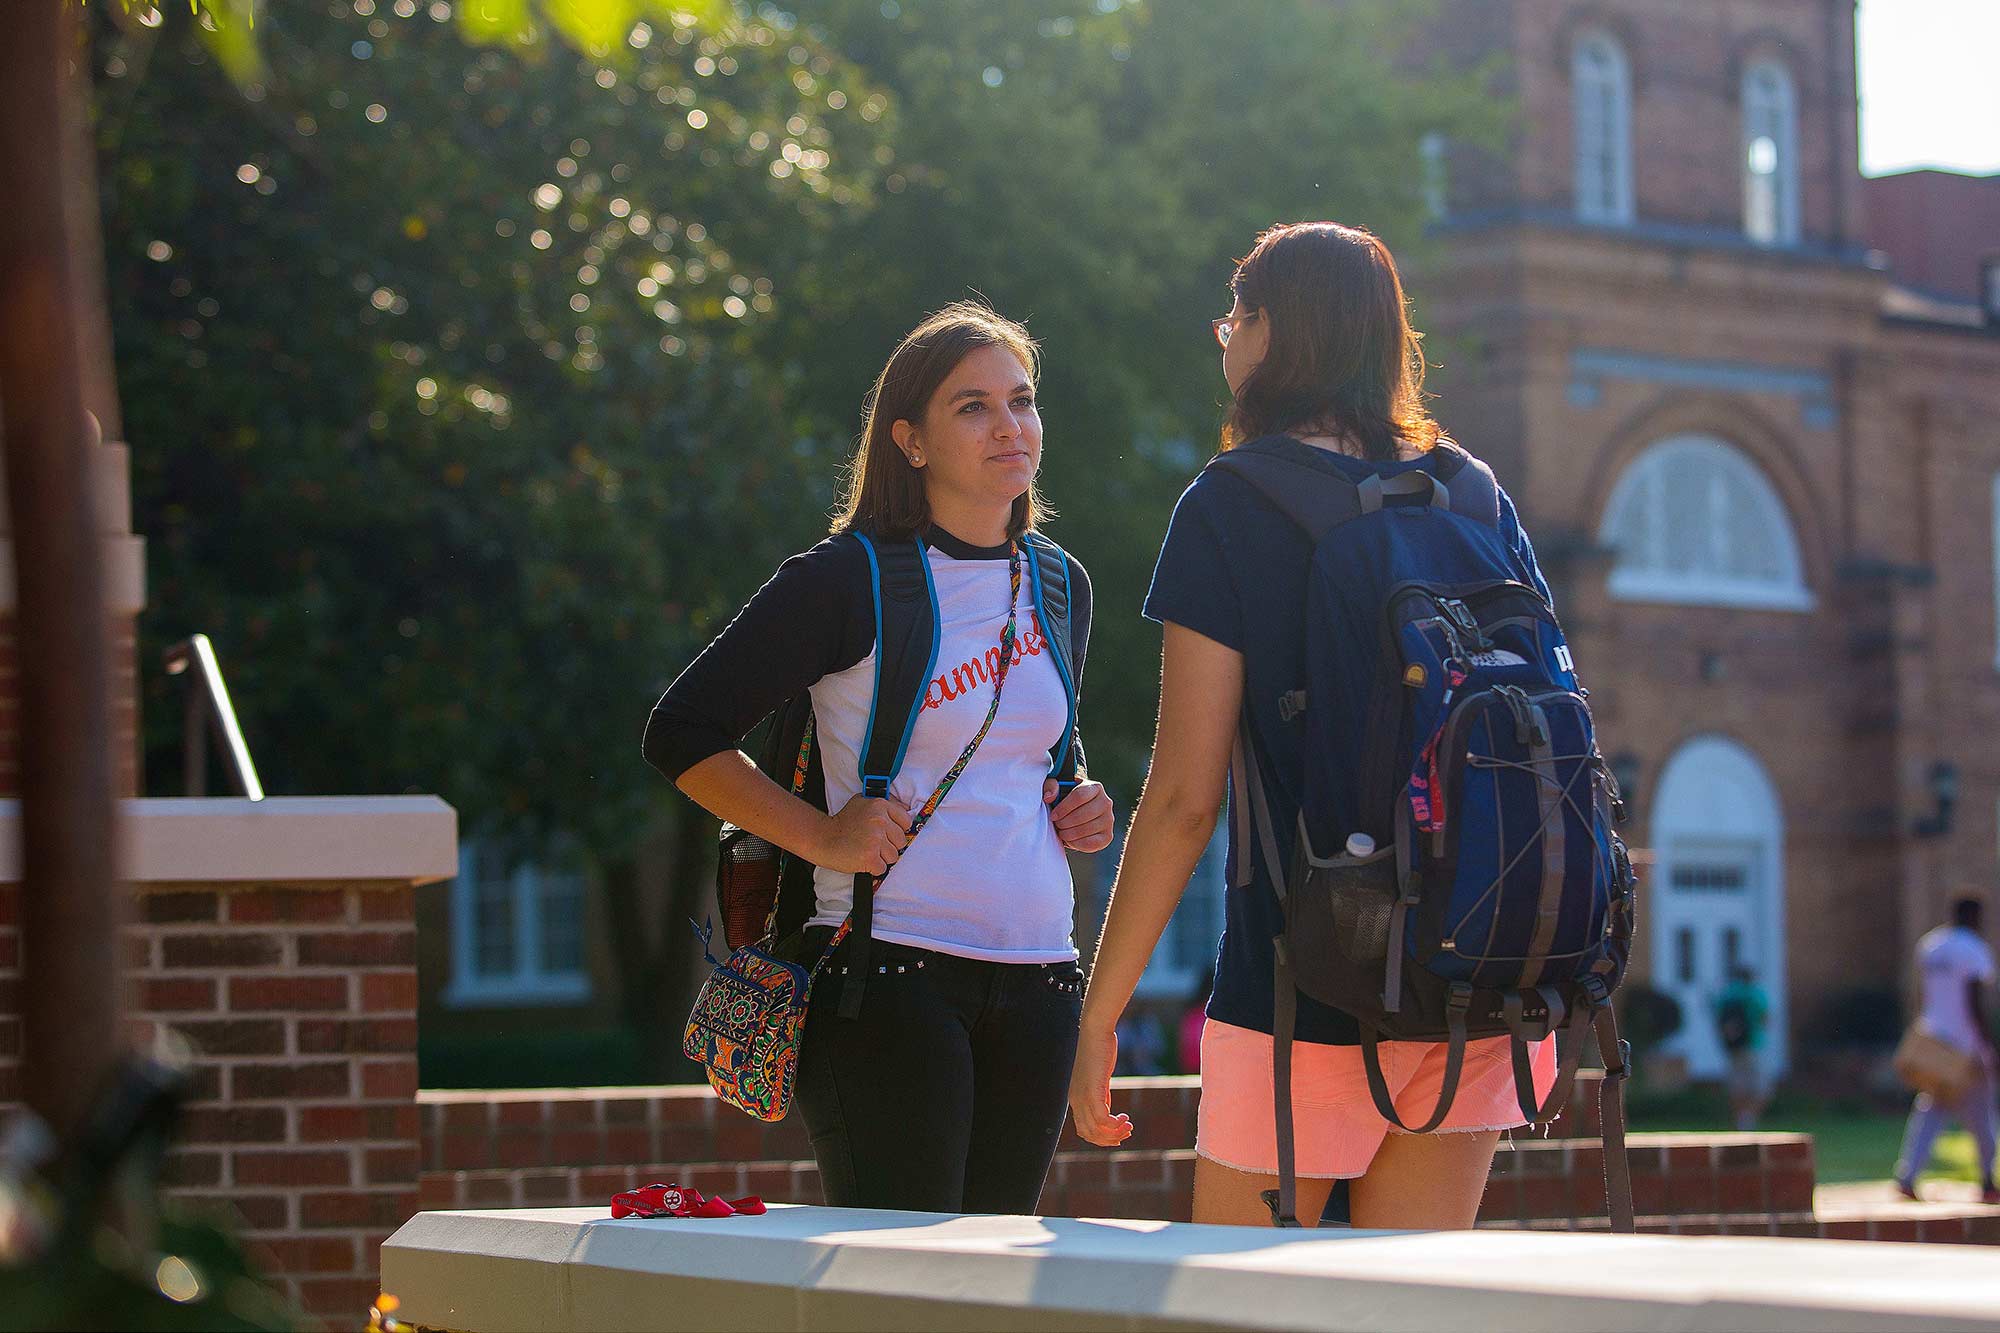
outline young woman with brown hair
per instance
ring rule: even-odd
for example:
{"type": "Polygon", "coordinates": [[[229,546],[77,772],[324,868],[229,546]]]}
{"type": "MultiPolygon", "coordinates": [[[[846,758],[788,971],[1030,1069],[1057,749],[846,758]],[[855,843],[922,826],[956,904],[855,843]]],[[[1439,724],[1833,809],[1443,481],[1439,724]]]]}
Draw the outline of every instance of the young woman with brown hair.
{"type": "MultiPolygon", "coordinates": [[[[1070,1102],[1079,1132],[1092,1143],[1113,1146],[1132,1132],[1128,1117],[1110,1113],[1109,1077],[1116,1058],[1115,1027],[1212,831],[1227,788],[1231,802],[1226,920],[1202,1041],[1194,1220],[1269,1225],[1264,1193],[1276,1184],[1279,1158],[1274,1110],[1274,940],[1284,929],[1276,887],[1285,871],[1251,845],[1244,794],[1229,777],[1239,735],[1261,755],[1276,828],[1297,824],[1304,747],[1283,702],[1305,673],[1301,608],[1313,543],[1240,476],[1210,467],[1182,495],[1165,540],[1144,614],[1165,624],[1157,743],[1144,792],[1135,812],[1089,988],[1070,1102]]],[[[1409,325],[1400,281],[1388,249],[1364,229],[1310,222],[1269,229],[1234,274],[1232,311],[1214,322],[1231,399],[1222,450],[1274,438],[1299,466],[1332,471],[1356,483],[1422,468],[1434,451],[1455,449],[1423,407],[1421,338],[1409,325]]],[[[1298,1217],[1317,1219],[1337,1179],[1350,1179],[1354,1226],[1431,1228],[1471,1226],[1501,1130],[1521,1123],[1506,1038],[1471,1042],[1453,1108],[1434,1134],[1395,1133],[1370,1096],[1354,1018],[1298,996],[1292,1106],[1297,1135],[1298,1217]]],[[[1444,1082],[1444,1042],[1383,1042],[1382,1066],[1400,1119],[1421,1124],[1444,1082]]],[[[1519,580],[1547,593],[1511,502],[1500,493],[1498,529],[1519,580]]],[[[1553,1079],[1552,1044],[1536,1043],[1533,1072],[1540,1097],[1553,1079]]]]}
{"type": "Polygon", "coordinates": [[[817,866],[802,953],[816,959],[853,907],[857,875],[877,875],[870,927],[845,937],[815,982],[800,1059],[798,1094],[831,1205],[971,1212],[1033,1212],[1059,1135],[1081,1001],[1067,851],[1096,852],[1109,842],[1114,812],[1102,786],[1084,779],[1059,800],[1050,760],[1070,743],[1092,607],[1085,570],[1049,545],[1032,574],[1068,582],[1070,641],[1051,644],[1023,586],[1024,545],[1046,509],[1035,488],[1043,437],[1035,400],[1037,350],[1024,329],[982,306],[958,303],[927,319],[896,348],[868,399],[865,429],[833,536],[786,563],[667,691],[653,711],[643,747],[649,761],[706,809],[817,866]],[[869,795],[859,769],[874,723],[878,618],[870,576],[877,544],[919,542],[936,606],[934,673],[906,735],[906,758],[885,794],[869,795]],[[771,780],[738,746],[754,725],[800,691],[809,691],[825,784],[824,811],[771,780]],[[841,991],[860,982],[866,976],[858,1013],[842,1017],[841,991]]]}

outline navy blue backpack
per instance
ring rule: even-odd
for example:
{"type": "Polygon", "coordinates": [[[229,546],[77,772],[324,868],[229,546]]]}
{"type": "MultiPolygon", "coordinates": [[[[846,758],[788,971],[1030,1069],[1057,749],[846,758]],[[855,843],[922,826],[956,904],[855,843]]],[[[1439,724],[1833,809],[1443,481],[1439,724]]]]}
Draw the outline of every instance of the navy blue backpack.
{"type": "Polygon", "coordinates": [[[1226,452],[1209,465],[1242,477],[1313,542],[1304,617],[1305,679],[1276,702],[1287,724],[1301,728],[1304,759],[1297,828],[1282,842],[1271,816],[1270,773],[1245,725],[1235,778],[1260,855],[1281,895],[1285,928],[1275,942],[1275,1072],[1280,1188],[1265,1195],[1278,1225],[1297,1226],[1290,1079],[1298,992],[1355,1017],[1377,1110],[1397,1129],[1426,1134],[1442,1124],[1456,1093],[1469,1039],[1509,1037],[1520,1108],[1531,1125],[1544,1126],[1562,1111],[1592,1029],[1608,1072],[1602,1087],[1607,1192],[1614,1229],[1632,1229],[1620,1086],[1628,1061],[1609,1006],[1631,950],[1634,872],[1616,828],[1625,807],[1597,745],[1590,711],[1554,610],[1499,529],[1500,491],[1488,467],[1447,442],[1414,466],[1352,478],[1301,442],[1273,436],[1226,452]],[[1381,1075],[1381,1040],[1447,1042],[1447,1064],[1437,1105],[1425,1121],[1405,1125],[1381,1075]],[[1558,1032],[1558,1078],[1545,1102],[1535,1097],[1529,1043],[1558,1032]]]}

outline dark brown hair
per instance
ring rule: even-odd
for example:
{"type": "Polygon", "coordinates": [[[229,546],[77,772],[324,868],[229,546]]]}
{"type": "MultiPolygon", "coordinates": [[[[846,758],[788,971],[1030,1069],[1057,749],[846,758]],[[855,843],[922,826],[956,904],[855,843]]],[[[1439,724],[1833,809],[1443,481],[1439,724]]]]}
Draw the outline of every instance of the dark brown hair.
{"type": "MultiPolygon", "coordinates": [[[[1024,327],[976,301],[955,302],[934,313],[903,339],[890,358],[864,402],[864,429],[831,530],[836,534],[857,528],[874,536],[912,538],[930,525],[930,510],[922,476],[892,439],[892,425],[901,419],[920,424],[934,394],[968,354],[982,347],[1004,347],[1019,359],[1032,382],[1039,379],[1039,350],[1024,327]]],[[[1033,483],[1015,502],[1007,530],[1014,539],[1053,514],[1033,483]]]]}
{"type": "Polygon", "coordinates": [[[1424,407],[1422,335],[1410,325],[1400,278],[1388,248],[1368,230],[1329,222],[1278,225],[1264,232],[1236,270],[1230,286],[1241,305],[1267,321],[1268,345],[1264,359],[1240,385],[1223,429],[1223,449],[1274,433],[1333,434],[1355,441],[1371,461],[1392,461],[1402,447],[1428,451],[1443,435],[1424,407]]]}

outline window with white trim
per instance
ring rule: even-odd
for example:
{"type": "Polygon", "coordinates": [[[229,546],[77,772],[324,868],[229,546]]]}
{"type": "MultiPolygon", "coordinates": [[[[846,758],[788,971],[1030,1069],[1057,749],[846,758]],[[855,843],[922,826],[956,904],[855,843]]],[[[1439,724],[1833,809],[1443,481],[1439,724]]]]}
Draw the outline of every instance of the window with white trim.
{"type": "Polygon", "coordinates": [[[1591,31],[1578,35],[1572,50],[1572,85],[1574,141],[1574,185],[1577,216],[1585,221],[1620,224],[1632,222],[1635,216],[1632,141],[1631,81],[1629,64],[1621,44],[1603,31],[1591,31]]]}
{"type": "Polygon", "coordinates": [[[1608,587],[1613,596],[1625,600],[1762,609],[1807,610],[1815,603],[1804,581],[1796,533],[1783,501],[1761,470],[1737,448],[1710,436],[1684,435],[1660,441],[1645,450],[1614,486],[1599,535],[1602,543],[1617,552],[1608,587]]]}
{"type": "Polygon", "coordinates": [[[470,838],[460,846],[459,873],[451,888],[451,982],[443,998],[455,1006],[580,1002],[590,995],[583,936],[585,879],[578,871],[506,858],[495,844],[470,838]]]}
{"type": "Polygon", "coordinates": [[[1745,69],[1741,90],[1745,234],[1764,245],[1795,245],[1800,238],[1797,100],[1792,78],[1784,66],[1772,61],[1759,61],[1745,69]]]}

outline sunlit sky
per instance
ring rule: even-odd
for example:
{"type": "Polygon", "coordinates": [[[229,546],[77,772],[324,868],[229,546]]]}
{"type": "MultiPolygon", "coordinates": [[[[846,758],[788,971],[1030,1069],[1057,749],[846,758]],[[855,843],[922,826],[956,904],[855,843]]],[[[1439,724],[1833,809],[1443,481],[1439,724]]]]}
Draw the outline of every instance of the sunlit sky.
{"type": "Polygon", "coordinates": [[[1861,168],[1874,176],[1924,165],[1976,173],[2000,172],[2000,0],[1860,0],[1858,21],[1861,168]]]}

